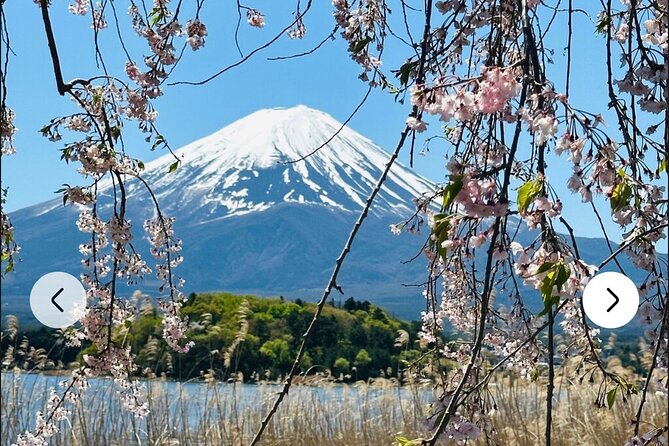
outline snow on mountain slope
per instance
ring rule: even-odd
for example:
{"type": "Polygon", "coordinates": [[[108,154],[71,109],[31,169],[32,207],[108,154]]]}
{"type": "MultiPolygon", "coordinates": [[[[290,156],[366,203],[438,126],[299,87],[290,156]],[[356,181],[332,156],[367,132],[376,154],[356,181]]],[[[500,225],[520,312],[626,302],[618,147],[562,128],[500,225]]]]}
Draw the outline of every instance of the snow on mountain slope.
{"type": "MultiPolygon", "coordinates": [[[[155,190],[160,201],[170,203],[176,201],[174,195],[178,195],[180,212],[199,213],[203,221],[213,218],[226,218],[264,210],[280,202],[315,204],[354,212],[361,208],[389,158],[388,153],[351,129],[345,128],[327,145],[302,161],[288,163],[306,156],[333,136],[342,127],[340,123],[327,114],[304,106],[297,106],[292,108],[260,110],[211,135],[196,141],[175,152],[182,161],[180,168],[171,175],[165,174],[175,159],[169,154],[147,164],[143,175],[155,190]]],[[[392,169],[373,211],[379,215],[404,215],[411,210],[412,200],[433,187],[430,183],[397,163],[392,169]]]]}
{"type": "MultiPolygon", "coordinates": [[[[150,184],[165,214],[176,217],[175,228],[184,245],[184,261],[177,273],[186,280],[186,291],[224,290],[311,299],[319,295],[355,219],[389,159],[389,154],[353,130],[345,128],[327,145],[301,162],[287,163],[309,154],[339,131],[341,124],[325,113],[301,105],[293,108],[260,110],[176,151],[182,163],[174,173],[167,173],[175,157],[166,155],[146,164],[142,177],[150,184]]],[[[342,272],[341,284],[349,295],[377,301],[408,317],[416,317],[415,301],[406,298],[419,295],[414,288],[402,287],[402,283],[421,283],[424,279],[425,264],[418,261],[406,266],[402,264],[421,250],[423,237],[393,236],[387,226],[413,214],[413,200],[435,186],[397,163],[391,170],[342,272]]],[[[78,231],[75,224],[79,212],[76,206],[62,206],[62,199],[58,198],[11,213],[17,239],[22,244],[21,261],[2,284],[3,302],[28,302],[23,298],[40,276],[52,270],[81,274],[79,246],[88,236],[78,231]]],[[[126,214],[136,230],[135,246],[146,259],[151,259],[141,229],[142,221],[154,216],[152,198],[140,181],[129,180],[126,189],[129,195],[126,214]]],[[[112,188],[102,183],[98,210],[103,217],[110,215],[112,188]]],[[[147,276],[139,287],[151,294],[157,289],[156,281],[147,276]]]]}

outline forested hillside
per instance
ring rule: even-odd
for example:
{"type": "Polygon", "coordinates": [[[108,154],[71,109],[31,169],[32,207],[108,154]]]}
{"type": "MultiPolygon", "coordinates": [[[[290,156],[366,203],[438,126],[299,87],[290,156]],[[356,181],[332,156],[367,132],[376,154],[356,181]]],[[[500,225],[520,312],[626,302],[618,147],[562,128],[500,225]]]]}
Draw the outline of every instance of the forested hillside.
{"type": "MultiPolygon", "coordinates": [[[[244,296],[221,292],[192,294],[182,311],[189,317],[188,336],[196,343],[189,354],[179,354],[168,348],[162,337],[162,316],[150,297],[137,295],[131,300],[136,312],[134,323],[115,329],[114,338],[136,352],[137,374],[187,379],[208,375],[221,379],[236,378],[252,381],[278,378],[290,369],[303,335],[313,317],[315,304],[278,298],[265,298],[249,295],[244,296]]],[[[421,323],[401,321],[367,301],[349,300],[326,306],[307,347],[301,366],[301,372],[320,373],[347,381],[379,376],[398,377],[397,371],[403,369],[403,362],[418,359],[417,333],[421,323]]],[[[10,351],[23,353],[17,356],[17,366],[23,369],[68,367],[69,362],[81,361],[83,355],[95,353],[93,345],[84,343],[83,349],[67,348],[61,332],[44,328],[37,330],[23,331],[18,328],[18,336],[3,338],[2,347],[3,355],[10,351]]]]}

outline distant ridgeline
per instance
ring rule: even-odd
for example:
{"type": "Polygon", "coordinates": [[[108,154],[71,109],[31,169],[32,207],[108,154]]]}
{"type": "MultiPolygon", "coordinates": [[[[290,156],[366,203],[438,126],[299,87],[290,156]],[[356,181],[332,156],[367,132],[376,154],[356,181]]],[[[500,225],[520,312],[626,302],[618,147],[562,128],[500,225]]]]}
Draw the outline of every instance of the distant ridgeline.
{"type": "MultiPolygon", "coordinates": [[[[206,375],[221,379],[237,376],[247,381],[274,379],[287,372],[291,367],[304,333],[312,319],[316,305],[299,300],[291,301],[280,298],[264,298],[223,293],[191,294],[183,311],[189,318],[188,337],[196,343],[188,354],[173,353],[161,338],[162,330],[160,313],[148,297],[137,299],[138,315],[130,326],[119,328],[114,336],[132,346],[142,375],[165,375],[179,379],[188,379],[206,375]]],[[[366,301],[358,301],[351,298],[342,303],[326,305],[308,344],[302,363],[301,372],[329,372],[336,378],[341,377],[345,380],[365,379],[379,376],[396,377],[398,370],[404,368],[403,361],[415,361],[420,355],[417,343],[420,322],[409,323],[392,317],[384,310],[366,301]]],[[[92,351],[93,347],[84,345],[83,350],[62,347],[52,349],[55,332],[42,329],[18,334],[18,345],[23,336],[27,337],[31,347],[49,349],[50,362],[66,364],[92,351]]],[[[7,352],[8,346],[14,344],[4,337],[2,343],[3,357],[7,352]]]]}

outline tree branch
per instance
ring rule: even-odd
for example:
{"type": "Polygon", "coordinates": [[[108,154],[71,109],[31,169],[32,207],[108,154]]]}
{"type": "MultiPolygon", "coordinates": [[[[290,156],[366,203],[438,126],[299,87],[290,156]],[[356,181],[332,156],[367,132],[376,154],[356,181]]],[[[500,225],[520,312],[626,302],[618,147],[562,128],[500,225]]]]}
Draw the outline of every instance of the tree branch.
{"type": "Polygon", "coordinates": [[[250,446],[258,444],[267,426],[278,409],[284,398],[288,393],[295,375],[299,366],[306,349],[306,344],[309,338],[316,326],[327,300],[333,289],[338,289],[337,280],[340,270],[365,219],[375,199],[382,187],[405,142],[410,130],[407,126],[401,134],[400,139],[395,149],[386,165],[384,170],[376,185],[368,197],[364,207],[350,233],[342,251],[336,261],[332,274],[323,294],[317,305],[316,311],[309,326],[306,331],[302,336],[302,340],[296,357],[290,371],[287,376],[282,389],[279,393],[272,407],[261,423],[260,427],[253,439],[250,446]]]}
{"type": "Polygon", "coordinates": [[[49,49],[53,66],[54,74],[59,94],[63,96],[71,90],[71,85],[64,82],[57,48],[51,22],[48,11],[48,0],[40,0],[40,6],[42,18],[48,42],[49,49]]]}

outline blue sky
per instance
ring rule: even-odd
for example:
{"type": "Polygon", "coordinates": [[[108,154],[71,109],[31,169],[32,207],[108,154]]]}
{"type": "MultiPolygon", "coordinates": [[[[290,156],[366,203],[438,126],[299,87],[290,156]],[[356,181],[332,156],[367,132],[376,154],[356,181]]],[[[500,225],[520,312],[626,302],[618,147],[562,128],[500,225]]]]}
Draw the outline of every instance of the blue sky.
{"type": "MultiPolygon", "coordinates": [[[[282,61],[268,61],[267,57],[298,53],[309,49],[330,33],[334,25],[329,2],[316,2],[305,21],[309,33],[303,42],[282,37],[276,45],[258,54],[254,58],[206,85],[196,87],[183,85],[167,87],[164,96],[155,102],[160,114],[157,124],[174,149],[216,131],[237,119],[261,108],[302,104],[325,111],[341,121],[345,120],[365,93],[367,85],[357,79],[360,69],[347,55],[345,43],[339,38],[308,57],[282,61]]],[[[2,161],[2,186],[10,188],[7,210],[11,211],[55,197],[54,192],[64,184],[81,184],[82,180],[73,167],[59,160],[61,143],[52,143],[40,136],[38,130],[52,118],[75,108],[69,100],[57,94],[39,9],[29,0],[5,3],[14,55],[10,60],[8,85],[10,106],[15,109],[17,117],[16,154],[2,161]]],[[[574,73],[571,96],[575,105],[603,112],[614,129],[615,121],[607,110],[604,39],[594,35],[594,25],[581,14],[574,17],[574,73]]],[[[231,38],[236,24],[236,8],[228,2],[207,2],[201,16],[210,31],[205,47],[198,52],[186,51],[186,58],[172,75],[172,80],[199,80],[238,60],[239,56],[231,38]]],[[[90,18],[68,14],[65,2],[54,2],[51,12],[65,80],[97,74],[90,18]]],[[[366,104],[349,125],[388,150],[394,147],[410,106],[397,103],[392,95],[380,90],[373,92],[366,104]]],[[[600,236],[601,232],[594,222],[592,211],[563,187],[570,170],[569,162],[565,159],[551,161],[549,172],[565,204],[565,215],[581,236],[600,236]]],[[[291,20],[291,9],[269,0],[258,0],[252,5],[266,13],[267,26],[262,29],[251,28],[242,22],[240,38],[242,48],[246,53],[271,38],[291,20]]],[[[546,43],[554,49],[554,61],[547,70],[560,91],[564,86],[564,49],[566,42],[565,23],[558,18],[546,43]]],[[[435,145],[430,153],[415,159],[415,171],[434,181],[444,179],[444,150],[435,145]]],[[[112,72],[122,73],[125,57],[120,50],[112,23],[101,35],[101,47],[112,72]]],[[[126,11],[119,11],[122,32],[136,61],[148,50],[145,43],[133,34],[126,11]]],[[[163,152],[150,152],[140,138],[132,138],[126,148],[133,156],[148,160],[161,156],[163,152]]],[[[401,65],[406,48],[402,52],[388,53],[384,63],[386,72],[401,65]]],[[[617,236],[621,231],[613,224],[608,224],[607,230],[617,236]]],[[[408,149],[400,159],[408,164],[408,149]]],[[[434,122],[429,129],[433,131],[439,127],[434,122]]]]}

